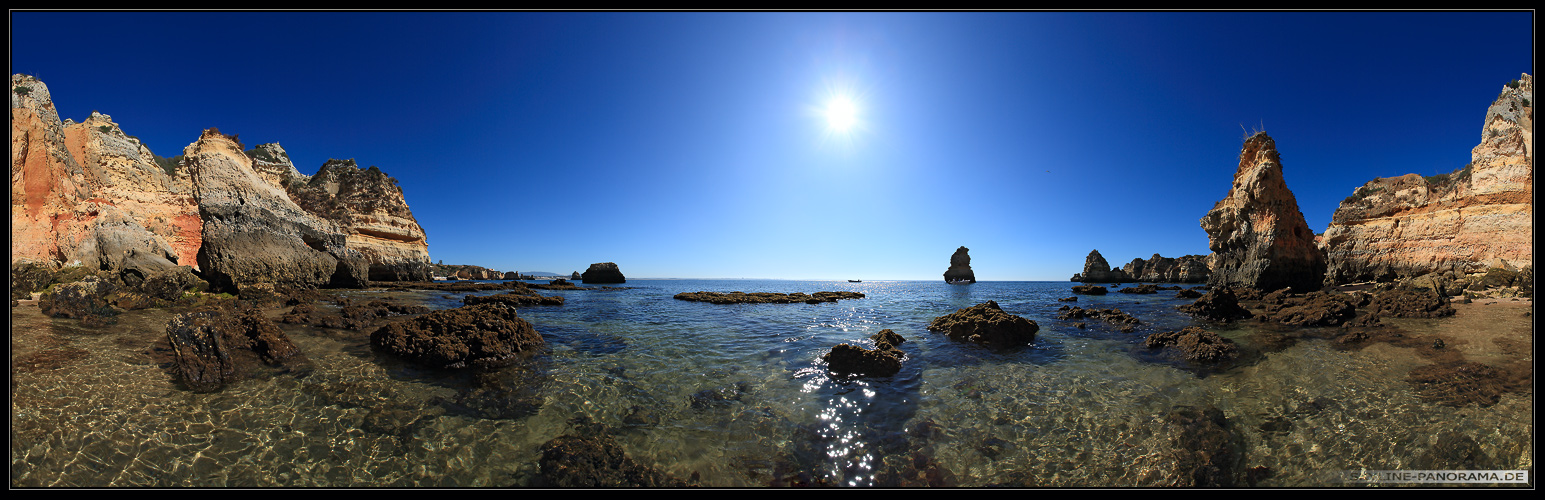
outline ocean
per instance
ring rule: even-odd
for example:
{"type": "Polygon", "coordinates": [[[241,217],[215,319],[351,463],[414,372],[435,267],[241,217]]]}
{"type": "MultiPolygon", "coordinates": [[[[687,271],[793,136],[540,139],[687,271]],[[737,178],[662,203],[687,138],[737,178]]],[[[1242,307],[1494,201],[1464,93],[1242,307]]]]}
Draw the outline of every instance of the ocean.
{"type": "MultiPolygon", "coordinates": [[[[75,320],[44,318],[33,304],[12,308],[12,487],[211,486],[250,487],[471,487],[540,486],[542,445],[562,435],[586,432],[607,434],[633,461],[705,487],[757,487],[774,485],[1115,487],[1208,484],[1194,472],[1198,461],[1217,464],[1227,486],[1340,486],[1338,473],[1349,470],[1464,469],[1533,469],[1533,393],[1507,393],[1494,405],[1443,406],[1420,398],[1406,378],[1413,368],[1433,364],[1410,349],[1378,343],[1359,350],[1337,350],[1330,340],[1338,328],[1294,330],[1301,338],[1285,348],[1255,340],[1277,329],[1250,321],[1205,327],[1238,343],[1244,355],[1230,368],[1211,372],[1153,354],[1141,342],[1151,333],[1202,324],[1173,309],[1188,302],[1171,292],[1071,297],[1070,282],[979,282],[968,286],[925,281],[629,280],[623,290],[538,291],[566,297],[564,306],[529,306],[519,311],[549,343],[547,352],[490,378],[421,369],[371,349],[367,332],[280,325],[310,360],[311,369],[259,374],[207,395],[181,389],[165,368],[166,310],[122,313],[116,324],[92,329],[75,320]],[[989,300],[1040,325],[1034,344],[999,350],[955,341],[925,329],[931,319],[989,300]],[[872,347],[870,335],[887,328],[905,337],[902,372],[882,378],[835,377],[820,357],[840,342],[872,347]],[[714,304],[676,300],[675,293],[696,291],[790,292],[857,291],[866,298],[819,304],[714,304]],[[1061,306],[1120,309],[1143,321],[1129,334],[1091,318],[1083,329],[1055,317],[1061,306]],[[1200,439],[1183,421],[1212,420],[1200,439]]],[[[1415,334],[1445,334],[1470,360],[1488,362],[1533,355],[1530,307],[1464,304],[1455,318],[1385,320],[1415,334]]],[[[342,291],[359,298],[391,293],[440,309],[460,306],[463,293],[342,291]]]]}

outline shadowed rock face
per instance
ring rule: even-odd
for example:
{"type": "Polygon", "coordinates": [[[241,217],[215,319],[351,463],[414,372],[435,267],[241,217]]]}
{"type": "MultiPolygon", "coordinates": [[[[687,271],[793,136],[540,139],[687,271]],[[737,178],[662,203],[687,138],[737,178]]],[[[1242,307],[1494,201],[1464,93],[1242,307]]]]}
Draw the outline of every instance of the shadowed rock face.
{"type": "Polygon", "coordinates": [[[1090,283],[1116,283],[1128,281],[1133,281],[1122,269],[1112,268],[1103,256],[1096,250],[1092,250],[1088,255],[1082,272],[1075,274],[1071,281],[1090,283]]]}
{"type": "Polygon", "coordinates": [[[592,264],[582,275],[582,282],[587,283],[625,283],[626,279],[616,264],[609,262],[592,264]]]}
{"type": "Polygon", "coordinates": [[[1177,258],[1171,258],[1163,257],[1159,254],[1154,254],[1148,259],[1135,259],[1123,267],[1122,271],[1133,281],[1179,283],[1201,283],[1207,281],[1209,274],[1205,256],[1188,255],[1177,258]]]}
{"type": "Polygon", "coordinates": [[[1357,189],[1337,207],[1322,242],[1329,260],[1327,284],[1336,284],[1417,276],[1451,270],[1461,273],[1478,273],[1499,261],[1516,267],[1532,262],[1533,210],[1532,185],[1534,168],[1532,151],[1533,77],[1527,74],[1505,86],[1486,112],[1481,141],[1472,151],[1471,163],[1451,173],[1426,178],[1417,174],[1372,180],[1357,189]]]}
{"type": "Polygon", "coordinates": [[[968,254],[968,248],[961,246],[952,255],[950,259],[950,266],[945,272],[943,276],[946,282],[957,282],[976,283],[974,273],[970,267],[970,257],[968,254]]]}
{"type": "Polygon", "coordinates": [[[283,190],[267,182],[252,169],[251,160],[242,150],[240,143],[214,129],[209,129],[184,150],[185,164],[191,171],[195,195],[204,223],[204,241],[198,255],[199,266],[213,289],[219,291],[239,291],[246,286],[266,283],[281,287],[310,288],[325,286],[360,287],[368,283],[366,257],[346,245],[346,234],[338,225],[310,214],[295,204],[283,190]]]}
{"type": "Polygon", "coordinates": [[[1212,273],[1208,283],[1214,287],[1235,286],[1272,290],[1290,286],[1297,290],[1318,290],[1326,270],[1325,258],[1284,180],[1283,167],[1273,140],[1263,131],[1245,140],[1231,190],[1200,222],[1208,235],[1212,273]]]}

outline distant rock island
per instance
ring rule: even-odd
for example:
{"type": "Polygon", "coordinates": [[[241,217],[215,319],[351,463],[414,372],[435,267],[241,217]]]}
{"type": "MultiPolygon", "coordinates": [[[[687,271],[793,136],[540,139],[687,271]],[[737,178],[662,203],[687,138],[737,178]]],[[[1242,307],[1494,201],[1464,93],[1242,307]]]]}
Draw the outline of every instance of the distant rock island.
{"type": "Polygon", "coordinates": [[[602,263],[594,263],[580,276],[583,283],[625,283],[626,280],[616,263],[609,262],[602,263]]]}
{"type": "Polygon", "coordinates": [[[951,283],[975,283],[976,281],[974,274],[970,267],[970,258],[967,247],[961,246],[952,255],[950,259],[950,267],[945,271],[943,276],[945,281],[951,283]]]}
{"type": "Polygon", "coordinates": [[[1087,256],[1083,271],[1074,275],[1070,280],[1075,282],[1098,283],[1146,282],[1185,283],[1202,283],[1207,280],[1209,273],[1206,257],[1198,255],[1188,255],[1176,258],[1163,257],[1159,254],[1154,254],[1147,260],[1136,258],[1121,268],[1113,268],[1096,249],[1087,256]]]}

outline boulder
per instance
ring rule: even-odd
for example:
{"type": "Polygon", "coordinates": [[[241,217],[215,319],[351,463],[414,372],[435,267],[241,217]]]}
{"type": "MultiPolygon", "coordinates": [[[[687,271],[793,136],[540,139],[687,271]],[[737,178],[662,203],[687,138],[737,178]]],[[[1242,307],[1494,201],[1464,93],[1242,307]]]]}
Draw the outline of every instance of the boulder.
{"type": "Polygon", "coordinates": [[[1034,322],[1002,311],[995,301],[990,301],[959,310],[951,314],[935,318],[926,329],[932,331],[945,333],[952,340],[973,342],[994,347],[1009,347],[1022,346],[1033,342],[1040,327],[1034,322]]]}
{"type": "Polygon", "coordinates": [[[608,262],[602,263],[593,263],[581,276],[582,283],[625,283],[626,279],[619,269],[616,263],[608,262]]]}
{"type": "Polygon", "coordinates": [[[975,283],[976,281],[974,274],[970,267],[970,257],[968,254],[968,248],[961,246],[952,255],[950,259],[950,265],[943,275],[946,282],[953,283],[975,283]]]}
{"type": "Polygon", "coordinates": [[[877,345],[873,350],[844,343],[836,346],[822,358],[827,362],[829,370],[837,373],[852,374],[862,376],[886,377],[895,375],[900,369],[905,355],[896,347],[905,342],[904,338],[890,329],[885,329],[870,337],[877,345]]]}
{"type": "Polygon", "coordinates": [[[184,385],[194,392],[213,392],[249,373],[249,361],[243,359],[249,356],[269,365],[284,366],[297,366],[305,363],[303,355],[281,330],[266,318],[260,310],[249,308],[236,309],[213,307],[203,307],[174,317],[166,327],[167,339],[173,351],[175,372],[184,385]]]}
{"type": "Polygon", "coordinates": [[[1160,332],[1149,335],[1145,340],[1145,346],[1150,349],[1175,348],[1186,361],[1197,363],[1220,363],[1235,360],[1238,356],[1238,349],[1234,342],[1199,327],[1191,326],[1178,331],[1160,332]]]}
{"type": "Polygon", "coordinates": [[[406,320],[390,323],[373,331],[370,336],[372,345],[403,358],[434,368],[493,368],[514,364],[520,357],[533,355],[545,346],[545,341],[528,322],[520,318],[513,307],[497,303],[488,303],[432,312],[406,320]]]}
{"type": "Polygon", "coordinates": [[[1233,289],[1225,287],[1215,287],[1193,303],[1176,307],[1180,311],[1203,319],[1226,322],[1238,319],[1251,318],[1254,314],[1239,305],[1237,296],[1233,289]]]}
{"type": "Polygon", "coordinates": [[[1076,285],[1072,287],[1072,292],[1076,294],[1095,295],[1104,295],[1108,293],[1108,289],[1104,286],[1092,285],[1076,285]]]}
{"type": "Polygon", "coordinates": [[[90,275],[79,281],[58,284],[40,297],[39,304],[41,312],[48,316],[100,321],[104,318],[116,315],[118,311],[110,305],[110,296],[120,289],[112,280],[98,275],[90,275]]]}
{"type": "Polygon", "coordinates": [[[1234,286],[1272,290],[1287,287],[1303,290],[1318,290],[1326,270],[1325,258],[1285,182],[1282,164],[1274,142],[1265,132],[1259,132],[1245,140],[1230,192],[1199,222],[1209,238],[1211,276],[1208,283],[1214,287],[1234,286]]]}
{"type": "Polygon", "coordinates": [[[1263,298],[1262,313],[1256,316],[1258,320],[1264,322],[1272,322],[1301,327],[1338,326],[1351,321],[1356,317],[1357,310],[1356,305],[1357,299],[1345,293],[1316,291],[1301,295],[1280,294],[1275,292],[1263,298]]]}

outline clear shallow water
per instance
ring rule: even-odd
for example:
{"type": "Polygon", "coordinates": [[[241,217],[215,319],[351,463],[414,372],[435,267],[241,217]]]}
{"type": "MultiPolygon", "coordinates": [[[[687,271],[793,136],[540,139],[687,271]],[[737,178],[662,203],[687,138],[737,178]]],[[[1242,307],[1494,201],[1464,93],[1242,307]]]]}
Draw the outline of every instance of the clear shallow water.
{"type": "MultiPolygon", "coordinates": [[[[1179,407],[1221,409],[1243,454],[1237,469],[1266,466],[1274,472],[1260,486],[1334,486],[1327,473],[1347,469],[1410,469],[1442,462],[1456,433],[1481,445],[1490,466],[1532,470],[1532,394],[1508,394],[1494,407],[1448,408],[1420,401],[1403,378],[1413,368],[1431,363],[1407,349],[1378,345],[1351,352],[1336,351],[1326,340],[1306,339],[1284,350],[1253,355],[1242,367],[1205,376],[1147,359],[1136,346],[1147,334],[1191,325],[1173,294],[1081,296],[1073,306],[1122,309],[1145,322],[1136,332],[1123,334],[1092,320],[1084,330],[1054,318],[1071,282],[984,282],[962,287],[935,282],[864,282],[631,280],[626,291],[541,291],[567,297],[564,306],[523,308],[520,314],[548,339],[549,351],[519,372],[534,382],[521,410],[498,415],[466,409],[466,377],[427,372],[372,352],[367,333],[281,325],[313,363],[310,372],[255,377],[209,395],[179,389],[156,358],[169,313],[141,310],[120,316],[117,325],[91,330],[72,320],[43,318],[32,305],[12,309],[12,486],[500,486],[533,484],[542,443],[571,432],[578,415],[607,426],[631,458],[683,480],[696,473],[702,486],[765,486],[798,474],[834,485],[866,486],[930,476],[950,485],[1155,486],[1175,483],[1184,447],[1165,417],[1179,407]],[[924,330],[932,318],[988,300],[1040,324],[1038,340],[1026,348],[999,351],[958,343],[924,330]],[[843,341],[873,347],[867,337],[887,327],[906,337],[904,370],[892,378],[831,379],[819,357],[843,341]],[[868,297],[829,304],[709,304],[674,300],[679,291],[762,292],[859,291],[868,297]]],[[[1447,320],[1403,320],[1401,326],[1420,333],[1462,324],[1530,342],[1533,323],[1501,304],[1494,309],[1470,308],[1447,320]]],[[[1486,336],[1461,345],[1472,359],[1484,360],[1501,350],[1486,336]]],[[[433,308],[456,307],[462,294],[426,291],[414,295],[433,308]]],[[[1250,325],[1213,330],[1252,348],[1250,325]]]]}

